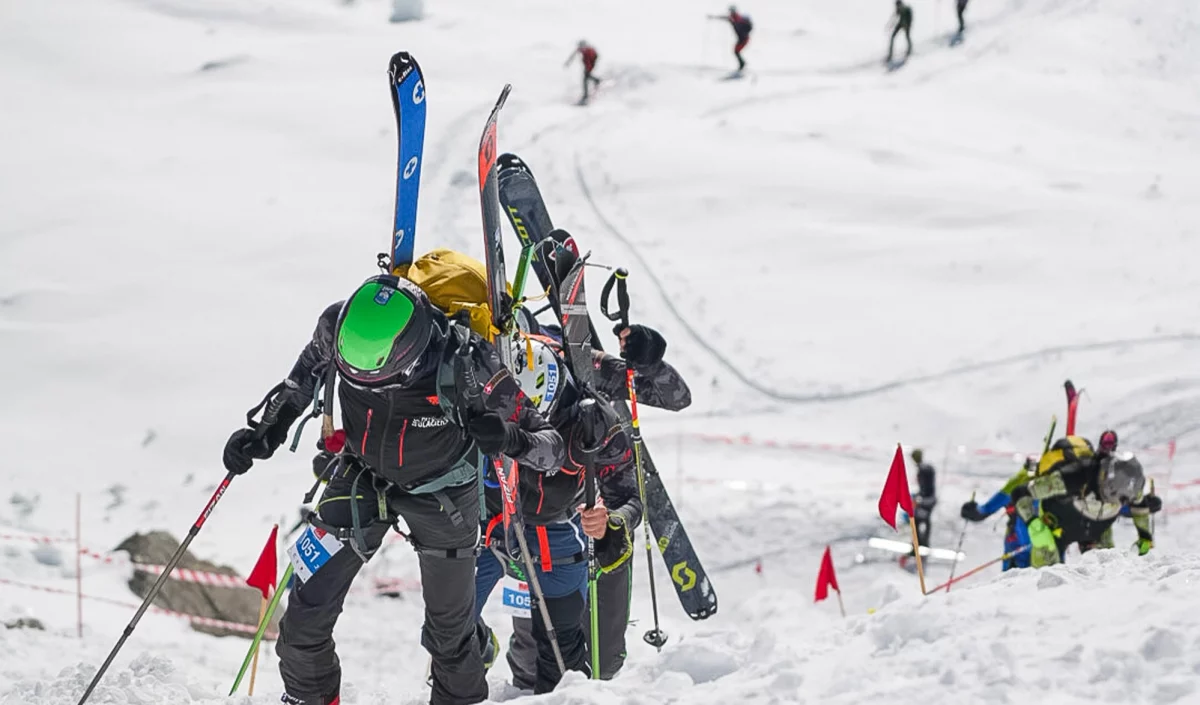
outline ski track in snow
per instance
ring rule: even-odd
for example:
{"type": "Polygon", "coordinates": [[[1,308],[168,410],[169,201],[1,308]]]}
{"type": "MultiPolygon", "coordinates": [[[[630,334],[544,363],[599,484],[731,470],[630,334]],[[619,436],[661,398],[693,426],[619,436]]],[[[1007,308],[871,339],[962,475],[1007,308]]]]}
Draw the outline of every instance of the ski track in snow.
{"type": "Polygon", "coordinates": [[[752,389],[772,400],[793,404],[806,404],[851,401],[889,392],[913,385],[944,380],[958,376],[986,371],[1001,367],[1046,357],[1071,353],[1123,349],[1171,343],[1195,344],[1200,341],[1200,334],[1185,333],[1052,346],[991,360],[958,366],[942,371],[898,379],[855,390],[802,394],[779,391],[769,383],[762,383],[745,374],[740,367],[708,341],[679,310],[663,282],[632,240],[616,227],[601,208],[592,193],[576,152],[575,157],[575,172],[580,190],[598,220],[608,232],[625,246],[641,266],[641,270],[653,283],[666,309],[688,334],[696,345],[707,352],[724,370],[752,389]]]}

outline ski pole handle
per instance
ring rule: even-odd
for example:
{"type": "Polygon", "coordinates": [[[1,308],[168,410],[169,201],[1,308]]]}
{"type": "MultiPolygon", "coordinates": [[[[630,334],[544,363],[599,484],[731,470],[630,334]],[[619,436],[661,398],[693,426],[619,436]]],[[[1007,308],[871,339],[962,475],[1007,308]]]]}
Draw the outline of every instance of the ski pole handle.
{"type": "Polygon", "coordinates": [[[261,440],[267,432],[278,420],[278,416],[284,405],[288,403],[299,390],[298,384],[289,378],[278,384],[269,392],[262,402],[247,412],[247,423],[254,431],[252,438],[256,441],[261,440]],[[260,421],[253,421],[253,415],[263,408],[263,415],[260,421]]]}
{"type": "Polygon", "coordinates": [[[624,328],[629,326],[629,300],[627,288],[628,271],[623,268],[617,268],[603,287],[601,297],[601,312],[610,321],[619,321],[624,328]],[[615,284],[616,285],[617,301],[618,308],[617,312],[611,312],[609,307],[610,297],[615,284]]]}

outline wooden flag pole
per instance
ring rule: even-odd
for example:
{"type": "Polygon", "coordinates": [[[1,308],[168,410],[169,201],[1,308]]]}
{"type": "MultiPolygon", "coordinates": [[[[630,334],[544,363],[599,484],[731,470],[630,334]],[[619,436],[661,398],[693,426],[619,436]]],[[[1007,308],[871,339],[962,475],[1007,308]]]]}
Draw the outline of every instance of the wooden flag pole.
{"type": "Polygon", "coordinates": [[[910,513],[909,518],[912,542],[922,594],[924,595],[929,594],[926,592],[925,577],[923,571],[923,563],[919,544],[915,517],[910,513]]]}
{"type": "MultiPolygon", "coordinates": [[[[252,696],[254,692],[258,662],[260,652],[261,642],[255,644],[248,688],[248,694],[252,696]]],[[[260,611],[258,623],[262,624],[266,615],[268,604],[268,600],[263,596],[260,603],[260,611]]]]}
{"type": "Polygon", "coordinates": [[[845,618],[846,614],[840,589],[834,591],[837,595],[839,606],[841,613],[842,617],[845,618]]]}

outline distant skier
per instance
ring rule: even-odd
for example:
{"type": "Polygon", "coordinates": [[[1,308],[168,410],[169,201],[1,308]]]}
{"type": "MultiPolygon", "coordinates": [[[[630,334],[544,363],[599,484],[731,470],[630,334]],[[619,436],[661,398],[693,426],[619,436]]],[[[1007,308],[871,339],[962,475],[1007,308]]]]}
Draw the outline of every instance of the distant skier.
{"type": "Polygon", "coordinates": [[[912,8],[904,3],[902,0],[895,0],[895,7],[896,9],[891,21],[893,28],[889,45],[889,50],[887,58],[887,62],[891,63],[893,59],[894,47],[894,41],[899,32],[903,30],[907,42],[906,59],[912,53],[912,45],[910,32],[913,19],[913,15],[912,8]]]}
{"type": "Polygon", "coordinates": [[[735,32],[736,40],[734,48],[734,55],[738,62],[738,74],[744,70],[746,63],[741,53],[747,46],[752,28],[752,23],[748,15],[739,14],[736,7],[730,4],[727,15],[709,15],[709,19],[728,21],[735,32]]]}
{"type": "Polygon", "coordinates": [[[959,24],[958,34],[961,35],[965,30],[964,13],[969,0],[957,0],[957,16],[959,24]]]}
{"type": "Polygon", "coordinates": [[[911,458],[918,467],[917,475],[918,479],[918,492],[914,503],[915,507],[914,516],[916,522],[918,541],[919,545],[929,548],[930,522],[933,509],[937,502],[935,484],[935,470],[932,465],[923,462],[923,452],[921,448],[912,449],[911,458]]]}
{"type": "Polygon", "coordinates": [[[586,103],[589,97],[590,87],[600,85],[601,79],[593,74],[598,57],[598,51],[584,40],[580,40],[575,50],[569,57],[563,67],[569,66],[576,56],[580,56],[584,67],[583,82],[583,91],[580,103],[586,103]]]}

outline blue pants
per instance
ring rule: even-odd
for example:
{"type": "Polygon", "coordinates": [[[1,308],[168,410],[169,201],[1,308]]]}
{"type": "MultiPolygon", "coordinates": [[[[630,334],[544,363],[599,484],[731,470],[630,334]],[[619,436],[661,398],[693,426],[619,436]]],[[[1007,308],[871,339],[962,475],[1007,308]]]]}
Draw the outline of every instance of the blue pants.
{"type": "MultiPolygon", "coordinates": [[[[1031,544],[1026,523],[1019,517],[1015,517],[1014,525],[1012,530],[1006,534],[1004,542],[1004,550],[1006,554],[1031,544]]],[[[1030,551],[1026,551],[1004,561],[1001,570],[1006,571],[1012,568],[1028,568],[1030,564],[1030,551]]]]}
{"type": "MultiPolygon", "coordinates": [[[[526,540],[565,665],[569,669],[588,673],[586,637],[581,625],[586,605],[588,571],[586,539],[582,532],[580,520],[577,516],[570,521],[538,527],[528,526],[525,530],[526,540]],[[549,567],[544,559],[548,553],[549,567]]],[[[533,630],[538,654],[534,693],[551,692],[561,678],[550,639],[536,601],[532,606],[533,630]]],[[[505,567],[490,548],[483,548],[476,561],[475,585],[476,589],[475,615],[478,621],[488,597],[505,572],[505,567]]],[[[505,555],[516,555],[516,537],[509,539],[515,550],[505,552],[504,527],[498,523],[490,533],[489,540],[505,555]]],[[[523,573],[527,567],[518,559],[517,566],[523,573]]]]}

